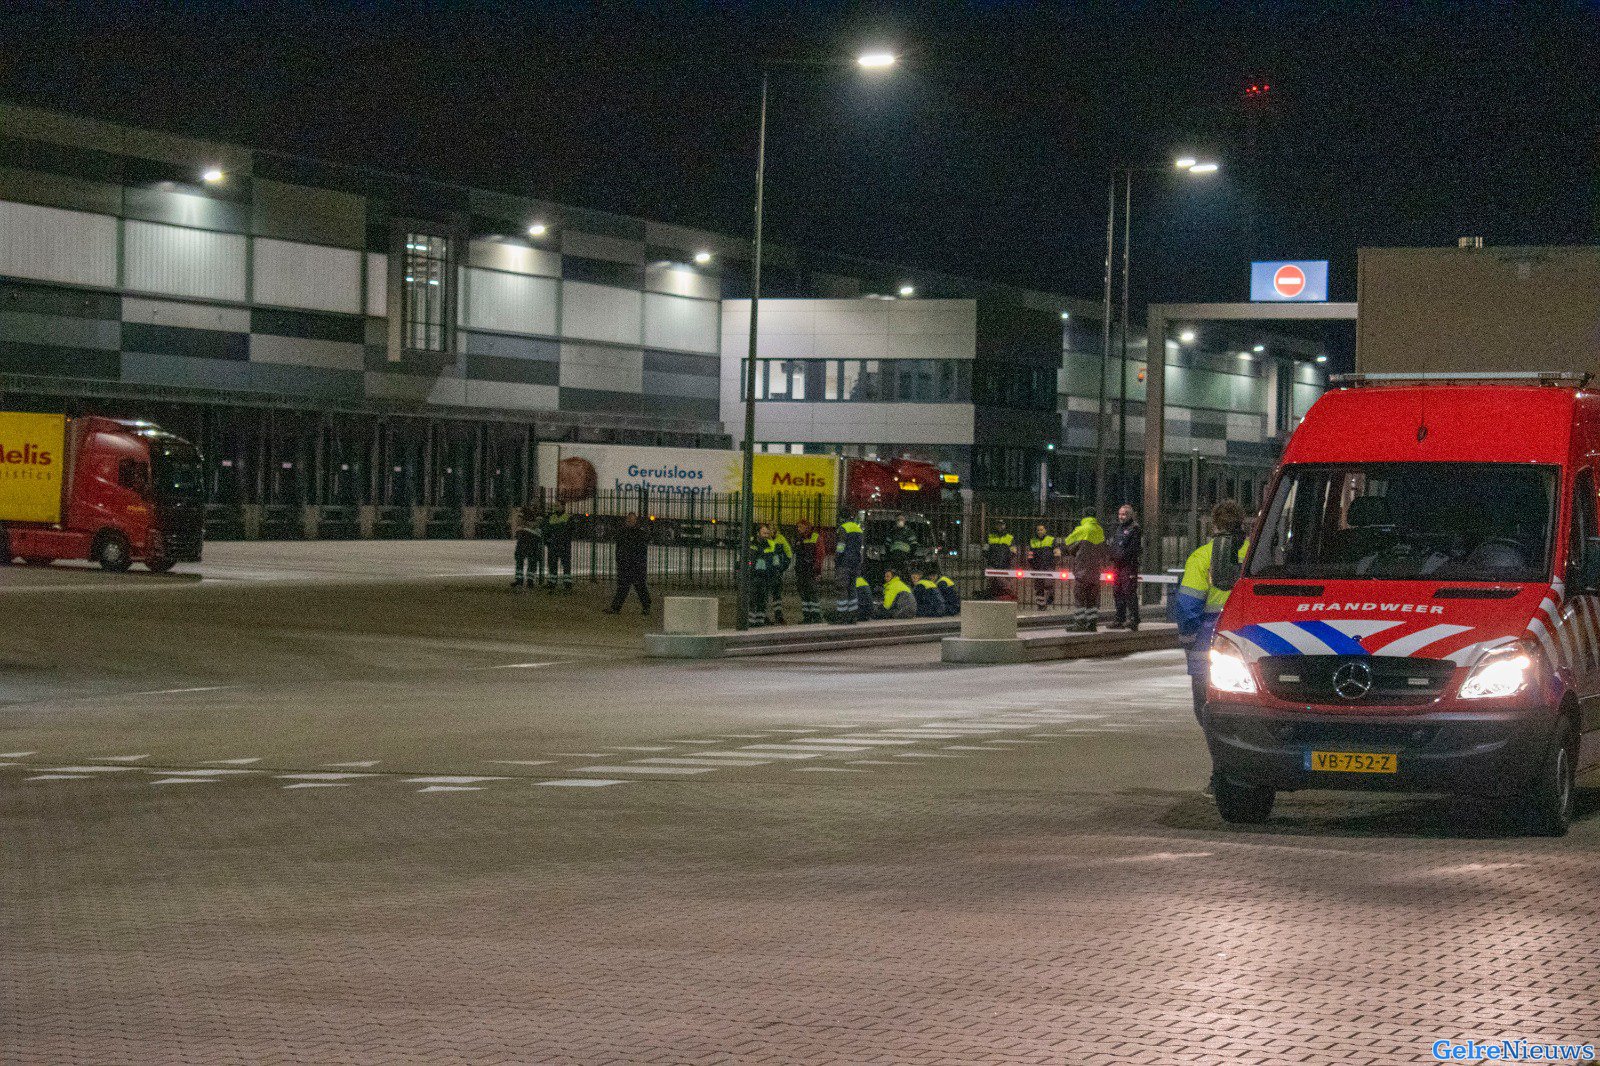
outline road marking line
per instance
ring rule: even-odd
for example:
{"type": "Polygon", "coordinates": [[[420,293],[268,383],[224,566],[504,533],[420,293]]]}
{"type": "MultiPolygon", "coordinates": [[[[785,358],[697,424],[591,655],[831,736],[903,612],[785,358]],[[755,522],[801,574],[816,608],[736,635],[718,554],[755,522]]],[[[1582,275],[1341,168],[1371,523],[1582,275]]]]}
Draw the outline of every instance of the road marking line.
{"type": "Polygon", "coordinates": [[[214,779],[206,778],[180,777],[168,777],[150,782],[150,786],[156,786],[182,784],[214,783],[214,779]]]}
{"type": "Polygon", "coordinates": [[[47,773],[29,776],[23,780],[28,781],[71,780],[89,780],[93,778],[82,775],[58,773],[47,773]]]}
{"type": "Polygon", "coordinates": [[[330,767],[361,768],[369,768],[378,765],[381,760],[363,760],[359,761],[330,762],[322,765],[330,767]]]}
{"type": "Polygon", "coordinates": [[[641,752],[660,752],[677,750],[669,746],[620,746],[612,750],[618,751],[641,752]]]}
{"type": "Polygon", "coordinates": [[[799,752],[810,751],[827,754],[838,754],[857,753],[871,749],[865,745],[831,745],[790,743],[792,744],[766,744],[741,746],[740,751],[758,751],[799,752]]]}
{"type": "Polygon", "coordinates": [[[757,733],[755,734],[727,734],[719,735],[719,739],[761,739],[767,735],[763,733],[757,733]]]}
{"type": "Polygon", "coordinates": [[[1034,745],[1046,743],[1046,742],[1037,740],[1017,739],[994,739],[984,743],[991,745],[1034,745]]]}
{"type": "Polygon", "coordinates": [[[333,787],[348,787],[346,782],[302,782],[281,786],[284,790],[297,789],[330,788],[333,787]]]}
{"type": "Polygon", "coordinates": [[[802,760],[820,757],[823,753],[819,752],[763,751],[756,753],[752,753],[743,750],[734,752],[712,751],[701,751],[689,753],[695,756],[733,760],[747,760],[757,753],[761,758],[785,760],[802,760]]]}
{"type": "Polygon", "coordinates": [[[601,787],[632,782],[620,780],[594,779],[553,779],[537,783],[542,786],[571,787],[601,787]]]}
{"type": "Polygon", "coordinates": [[[909,739],[850,736],[848,737],[818,738],[814,741],[810,740],[796,740],[789,743],[806,744],[852,744],[886,746],[910,745],[917,742],[909,739]]]}
{"type": "Polygon", "coordinates": [[[561,757],[598,758],[606,757],[609,753],[607,752],[556,752],[551,754],[561,757]]]}
{"type": "Polygon", "coordinates": [[[130,772],[137,768],[124,766],[61,766],[44,768],[50,772],[76,774],[112,773],[121,772],[130,772]]]}
{"type": "Polygon", "coordinates": [[[353,773],[310,772],[312,773],[293,773],[276,775],[279,779],[325,781],[356,779],[368,779],[380,776],[375,774],[353,773]]]}
{"type": "Polygon", "coordinates": [[[670,743],[684,745],[715,744],[719,740],[725,738],[719,737],[678,740],[669,741],[670,743]]]}
{"type": "Polygon", "coordinates": [[[883,766],[895,764],[888,760],[882,760],[863,759],[859,760],[851,760],[849,765],[876,765],[883,766]]]}
{"type": "Polygon", "coordinates": [[[512,779],[504,776],[474,776],[436,775],[410,778],[405,779],[405,783],[441,785],[473,785],[479,782],[512,779]]]}
{"type": "Polygon", "coordinates": [[[632,773],[666,775],[690,775],[710,772],[709,768],[701,769],[673,766],[596,765],[594,765],[574,768],[576,772],[588,772],[618,774],[632,773]]]}
{"type": "Polygon", "coordinates": [[[865,773],[869,771],[853,769],[845,767],[803,767],[799,768],[793,768],[792,772],[832,772],[865,773]]]}
{"type": "Polygon", "coordinates": [[[93,761],[114,762],[130,762],[137,761],[149,758],[149,754],[131,754],[106,757],[96,757],[93,761]]]}
{"type": "Polygon", "coordinates": [[[182,777],[209,778],[227,775],[245,775],[263,772],[255,770],[227,768],[164,770],[146,768],[146,772],[153,774],[160,774],[169,777],[182,777]]]}
{"type": "Polygon", "coordinates": [[[968,756],[940,753],[901,752],[897,753],[893,753],[896,758],[912,758],[916,759],[937,758],[960,758],[968,756]]]}
{"type": "Polygon", "coordinates": [[[479,791],[484,790],[479,786],[445,785],[429,785],[416,791],[420,793],[441,792],[454,792],[479,791]]]}
{"type": "Polygon", "coordinates": [[[945,745],[942,750],[953,751],[973,751],[994,753],[992,752],[1005,749],[999,749],[970,745],[945,745]]]}
{"type": "Polygon", "coordinates": [[[523,663],[506,664],[488,667],[488,669],[526,669],[543,667],[553,665],[553,662],[527,662],[523,663]]]}
{"type": "Polygon", "coordinates": [[[743,766],[753,766],[770,765],[773,760],[752,758],[744,759],[673,758],[655,757],[636,760],[637,764],[656,764],[711,767],[724,767],[735,768],[743,766]]]}
{"type": "Polygon", "coordinates": [[[20,751],[14,752],[0,753],[0,758],[11,759],[16,759],[23,758],[37,754],[33,751],[20,751]]]}
{"type": "Polygon", "coordinates": [[[775,728],[769,732],[776,733],[780,733],[799,734],[821,732],[822,730],[818,728],[775,728]]]}
{"type": "Polygon", "coordinates": [[[514,760],[503,759],[499,760],[488,760],[489,762],[497,764],[502,764],[528,766],[539,766],[552,764],[555,760],[514,760]]]}
{"type": "Polygon", "coordinates": [[[246,757],[242,758],[211,760],[204,761],[210,764],[239,765],[246,765],[255,763],[261,761],[260,757],[246,757]]]}
{"type": "Polygon", "coordinates": [[[132,696],[179,694],[218,691],[238,686],[199,686],[137,692],[128,695],[132,696]]]}

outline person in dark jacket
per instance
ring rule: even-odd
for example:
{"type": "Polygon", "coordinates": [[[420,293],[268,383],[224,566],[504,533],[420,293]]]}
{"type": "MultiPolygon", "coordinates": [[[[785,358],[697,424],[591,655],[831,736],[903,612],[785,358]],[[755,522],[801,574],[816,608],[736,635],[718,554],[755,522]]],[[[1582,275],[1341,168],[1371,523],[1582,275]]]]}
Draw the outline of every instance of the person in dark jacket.
{"type": "Polygon", "coordinates": [[[751,568],[750,587],[750,600],[747,619],[750,628],[770,625],[769,606],[776,601],[781,624],[781,577],[790,560],[786,549],[787,541],[777,537],[771,524],[763,522],[757,529],[748,548],[748,564],[751,568]]]}
{"type": "Polygon", "coordinates": [[[651,607],[651,596],[646,584],[650,532],[637,513],[629,511],[616,535],[615,554],[617,581],[616,593],[606,613],[619,614],[631,590],[636,591],[643,615],[649,615],[651,607]]]}
{"type": "Polygon", "coordinates": [[[1137,631],[1141,622],[1139,599],[1139,575],[1142,552],[1142,527],[1138,522],[1136,512],[1130,504],[1123,504],[1118,511],[1118,523],[1108,537],[1106,545],[1113,572],[1113,596],[1115,607],[1115,620],[1112,627],[1137,631]]]}
{"type": "MultiPolygon", "coordinates": [[[[984,551],[984,562],[986,570],[1012,570],[1016,563],[1015,539],[1004,520],[998,520],[988,535],[984,551]]],[[[994,600],[1013,600],[1017,599],[1015,579],[1006,576],[989,575],[986,580],[985,597],[994,600]]]]}
{"type": "Polygon", "coordinates": [[[543,521],[537,500],[531,496],[525,503],[514,508],[511,513],[510,525],[514,543],[514,578],[512,584],[513,589],[538,587],[544,571],[543,521]]]}
{"type": "Polygon", "coordinates": [[[821,604],[818,595],[820,534],[807,519],[801,518],[797,523],[795,540],[793,544],[795,581],[796,589],[801,601],[801,623],[819,623],[823,620],[821,604]]]}
{"type": "MultiPolygon", "coordinates": [[[[1036,527],[1034,536],[1030,539],[1027,555],[1029,568],[1036,573],[1047,573],[1054,575],[1057,570],[1061,552],[1053,535],[1049,533],[1045,523],[1039,523],[1036,527]]],[[[1033,582],[1036,609],[1043,611],[1055,605],[1056,577],[1034,577],[1033,582]]]]}
{"type": "Polygon", "coordinates": [[[911,574],[911,587],[916,606],[917,617],[941,617],[945,614],[944,601],[934,581],[918,570],[913,570],[911,574]]]}
{"type": "Polygon", "coordinates": [[[863,621],[875,618],[878,614],[875,593],[865,577],[857,575],[854,580],[853,590],[854,606],[849,617],[849,621],[854,621],[858,618],[863,621]]]}
{"type": "Polygon", "coordinates": [[[573,538],[573,519],[562,504],[557,504],[555,509],[544,516],[543,529],[547,560],[545,587],[554,590],[558,582],[558,569],[560,572],[560,585],[563,591],[572,591],[573,585],[571,573],[571,550],[573,538]]]}
{"type": "Polygon", "coordinates": [[[961,612],[961,597],[955,582],[947,575],[941,575],[934,581],[937,587],[944,604],[946,616],[959,616],[961,612]]]}
{"type": "Polygon", "coordinates": [[[870,611],[864,613],[860,611],[859,587],[864,555],[864,529],[854,517],[847,517],[837,526],[835,551],[836,621],[843,623],[853,623],[859,618],[865,619],[873,616],[870,611]]]}

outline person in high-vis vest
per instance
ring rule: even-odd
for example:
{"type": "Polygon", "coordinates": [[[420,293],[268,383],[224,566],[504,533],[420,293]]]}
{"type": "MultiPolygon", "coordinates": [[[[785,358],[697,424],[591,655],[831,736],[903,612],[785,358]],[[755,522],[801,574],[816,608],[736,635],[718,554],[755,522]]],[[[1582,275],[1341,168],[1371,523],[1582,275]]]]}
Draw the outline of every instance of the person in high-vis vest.
{"type": "Polygon", "coordinates": [[[818,587],[820,534],[807,519],[802,518],[797,522],[794,564],[796,589],[801,601],[802,623],[818,623],[823,620],[821,604],[818,595],[818,587]]]}
{"type": "Polygon", "coordinates": [[[885,574],[885,581],[881,605],[881,617],[895,619],[908,619],[915,618],[917,614],[917,607],[914,593],[910,585],[893,569],[886,569],[885,574]]]}
{"type": "Polygon", "coordinates": [[[866,578],[858,575],[854,580],[853,593],[853,609],[849,620],[871,620],[877,616],[877,607],[872,589],[866,578]]]}
{"type": "Polygon", "coordinates": [[[1027,559],[1029,569],[1038,574],[1048,574],[1049,576],[1033,578],[1033,590],[1036,609],[1042,611],[1054,605],[1057,579],[1055,575],[1060,555],[1055,538],[1043,523],[1039,523],[1029,541],[1027,559]]]}
{"type": "Polygon", "coordinates": [[[959,590],[954,580],[947,575],[941,575],[934,580],[944,604],[946,616],[959,616],[961,612],[961,598],[959,590]]]}
{"type": "Polygon", "coordinates": [[[1084,516],[1064,541],[1063,550],[1069,559],[1073,580],[1074,609],[1068,627],[1075,631],[1092,632],[1098,628],[1102,572],[1106,562],[1105,533],[1097,518],[1093,514],[1084,516]]]}
{"type": "Polygon", "coordinates": [[[750,599],[747,621],[751,628],[769,625],[769,604],[781,590],[781,574],[786,564],[786,557],[769,524],[763,522],[750,542],[748,564],[751,568],[750,599]]]}
{"type": "Polygon", "coordinates": [[[1172,612],[1186,656],[1195,716],[1203,728],[1209,666],[1209,651],[1215,636],[1217,623],[1239,574],[1247,546],[1247,539],[1242,529],[1243,513],[1237,502],[1226,500],[1217,504],[1211,515],[1214,537],[1191,552],[1186,562],[1180,585],[1172,601],[1172,612]]]}
{"type": "MultiPolygon", "coordinates": [[[[987,570],[1011,570],[1015,564],[1015,541],[1004,520],[998,520],[988,534],[984,552],[984,565],[987,570]]],[[[1016,600],[1014,578],[992,575],[987,578],[985,585],[985,598],[993,600],[1016,600]]]]}
{"type": "Polygon", "coordinates": [[[918,569],[911,572],[911,585],[918,617],[942,617],[945,613],[943,600],[935,582],[918,569]]]}
{"type": "Polygon", "coordinates": [[[772,599],[773,617],[777,625],[787,625],[783,607],[784,594],[783,585],[783,575],[793,562],[794,556],[793,547],[778,525],[774,524],[772,538],[778,549],[778,568],[770,577],[769,592],[772,599]]]}
{"type": "Polygon", "coordinates": [[[559,571],[559,584],[563,591],[573,591],[573,582],[571,572],[571,552],[574,532],[572,518],[563,505],[558,503],[555,509],[545,515],[543,525],[547,562],[545,588],[553,589],[557,588],[559,571]]]}
{"type": "Polygon", "coordinates": [[[836,596],[835,607],[837,621],[848,624],[857,621],[858,617],[871,618],[871,613],[862,614],[859,610],[858,588],[865,583],[861,578],[864,555],[864,529],[855,518],[847,518],[838,525],[836,532],[835,565],[836,596]]]}

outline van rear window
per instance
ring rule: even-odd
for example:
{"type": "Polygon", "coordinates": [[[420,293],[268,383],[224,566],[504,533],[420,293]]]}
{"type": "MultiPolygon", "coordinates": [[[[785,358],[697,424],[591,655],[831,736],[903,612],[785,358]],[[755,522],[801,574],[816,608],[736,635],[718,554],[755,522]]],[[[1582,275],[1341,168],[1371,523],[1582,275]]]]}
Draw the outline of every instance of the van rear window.
{"type": "Polygon", "coordinates": [[[1280,479],[1250,561],[1252,578],[1317,580],[1347,578],[1525,582],[1549,580],[1559,468],[1552,466],[1490,463],[1387,463],[1290,466],[1280,479]]]}

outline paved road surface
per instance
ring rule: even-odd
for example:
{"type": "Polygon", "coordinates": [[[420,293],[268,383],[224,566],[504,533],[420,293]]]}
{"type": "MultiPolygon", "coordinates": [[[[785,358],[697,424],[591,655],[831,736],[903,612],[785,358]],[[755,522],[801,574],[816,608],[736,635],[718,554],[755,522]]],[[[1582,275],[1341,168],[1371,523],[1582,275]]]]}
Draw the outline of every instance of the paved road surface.
{"type": "Polygon", "coordinates": [[[1010,667],[948,668],[930,646],[708,663],[648,663],[636,657],[641,620],[599,616],[596,596],[510,595],[495,578],[413,578],[451,571],[434,545],[243,546],[227,564],[265,573],[261,579],[207,582],[0,570],[7,620],[0,649],[0,1062],[811,1062],[1010,1063],[1423,1062],[1441,1037],[1600,1039],[1600,815],[1589,791],[1585,819],[1565,841],[1519,839],[1489,811],[1409,799],[1290,796],[1267,828],[1225,831],[1195,788],[1206,771],[1176,654],[1010,667]]]}

